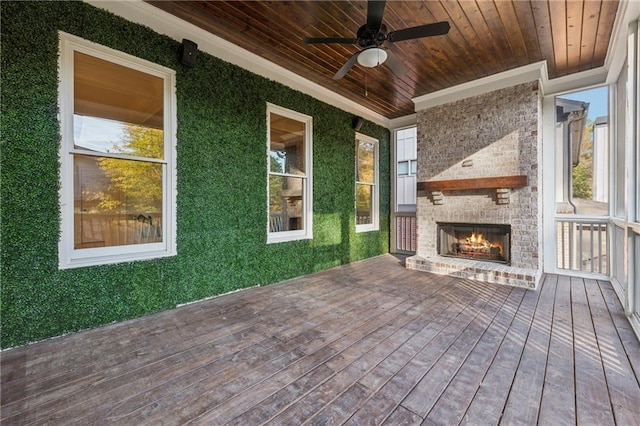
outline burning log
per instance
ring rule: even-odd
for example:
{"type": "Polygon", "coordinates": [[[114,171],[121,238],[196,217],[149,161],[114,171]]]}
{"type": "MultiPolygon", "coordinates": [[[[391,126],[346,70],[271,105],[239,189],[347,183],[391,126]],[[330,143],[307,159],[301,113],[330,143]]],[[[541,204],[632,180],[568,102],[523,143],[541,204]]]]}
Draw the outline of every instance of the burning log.
{"type": "Polygon", "coordinates": [[[456,250],[457,254],[470,257],[479,257],[493,259],[502,259],[502,248],[499,244],[495,244],[487,240],[480,234],[476,235],[474,232],[471,236],[464,239],[460,239],[456,246],[456,250]]]}

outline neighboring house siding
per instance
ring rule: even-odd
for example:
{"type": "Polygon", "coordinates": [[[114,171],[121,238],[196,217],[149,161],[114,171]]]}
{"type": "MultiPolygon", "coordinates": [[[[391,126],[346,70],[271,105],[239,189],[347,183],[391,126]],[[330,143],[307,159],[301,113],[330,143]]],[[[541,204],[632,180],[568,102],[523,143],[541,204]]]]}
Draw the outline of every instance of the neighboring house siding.
{"type": "Polygon", "coordinates": [[[246,287],[263,285],[387,252],[389,244],[389,130],[367,122],[359,132],[379,139],[380,197],[380,231],[355,234],[354,177],[354,132],[351,128],[351,114],[198,51],[197,67],[190,69],[179,64],[179,42],[81,2],[4,2],[0,5],[1,27],[1,205],[1,348],[5,348],[162,310],[184,303],[246,287]],[[177,257],[66,270],[58,270],[58,245],[60,226],[59,190],[58,57],[58,31],[63,31],[176,70],[177,107],[177,257]],[[313,239],[267,245],[266,170],[265,151],[267,102],[313,117],[313,239]]]}

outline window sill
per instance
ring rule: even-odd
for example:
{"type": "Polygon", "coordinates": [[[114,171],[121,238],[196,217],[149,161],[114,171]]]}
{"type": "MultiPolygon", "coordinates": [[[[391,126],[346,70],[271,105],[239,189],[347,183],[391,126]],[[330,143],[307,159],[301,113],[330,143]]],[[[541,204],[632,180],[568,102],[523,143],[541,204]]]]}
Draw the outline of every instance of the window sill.
{"type": "Polygon", "coordinates": [[[158,258],[169,257],[177,255],[176,250],[151,250],[146,252],[124,253],[116,255],[97,255],[99,254],[80,257],[60,257],[58,269],[62,270],[102,265],[116,264],[129,262],[149,260],[158,258]]]}
{"type": "Polygon", "coordinates": [[[310,234],[297,232],[293,231],[294,232],[282,232],[270,234],[267,235],[267,244],[271,244],[278,243],[295,241],[312,239],[314,237],[310,234]]]}

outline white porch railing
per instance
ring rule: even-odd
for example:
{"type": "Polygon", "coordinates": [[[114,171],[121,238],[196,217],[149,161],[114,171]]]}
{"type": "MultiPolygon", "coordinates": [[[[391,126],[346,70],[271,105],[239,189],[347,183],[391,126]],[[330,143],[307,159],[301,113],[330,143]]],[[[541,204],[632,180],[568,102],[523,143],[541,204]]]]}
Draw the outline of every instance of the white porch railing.
{"type": "Polygon", "coordinates": [[[608,219],[556,218],[556,238],[557,268],[561,269],[606,275],[608,275],[608,219]]]}

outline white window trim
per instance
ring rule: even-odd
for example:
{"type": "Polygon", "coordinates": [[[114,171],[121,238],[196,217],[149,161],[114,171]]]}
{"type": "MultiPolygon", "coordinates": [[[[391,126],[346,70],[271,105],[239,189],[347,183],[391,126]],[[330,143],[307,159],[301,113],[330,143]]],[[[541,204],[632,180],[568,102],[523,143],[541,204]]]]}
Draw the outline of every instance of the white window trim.
{"type": "Polygon", "coordinates": [[[313,120],[311,116],[299,113],[267,102],[266,118],[267,122],[266,149],[267,183],[267,197],[266,201],[267,217],[267,244],[307,239],[313,239],[313,160],[312,156],[313,148],[313,143],[312,139],[313,131],[313,120]],[[274,113],[301,122],[305,124],[305,169],[303,206],[304,210],[303,229],[299,230],[275,232],[270,232],[269,225],[269,187],[270,165],[269,161],[270,155],[270,136],[271,132],[270,123],[270,113],[274,113]]]}
{"type": "Polygon", "coordinates": [[[176,114],[175,71],[153,63],[63,32],[59,32],[59,106],[60,110],[59,117],[62,138],[60,148],[61,171],[60,176],[61,237],[59,243],[59,268],[64,269],[173,256],[177,254],[176,235],[176,199],[177,195],[176,182],[176,135],[177,121],[176,114]],[[164,79],[164,141],[165,151],[162,163],[166,164],[167,169],[163,183],[163,242],[99,248],[74,249],[73,153],[82,153],[73,147],[74,82],[73,67],[73,51],[80,52],[164,79]]]}
{"type": "Polygon", "coordinates": [[[375,177],[372,205],[372,224],[358,224],[356,219],[356,233],[378,231],[379,229],[379,187],[380,183],[379,178],[379,140],[363,134],[356,133],[355,144],[356,154],[354,188],[354,210],[355,208],[356,192],[356,187],[358,183],[357,178],[357,154],[359,141],[368,142],[374,144],[375,148],[375,162],[374,160],[375,168],[374,173],[375,177]]]}

